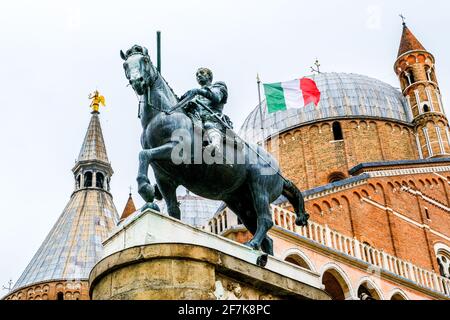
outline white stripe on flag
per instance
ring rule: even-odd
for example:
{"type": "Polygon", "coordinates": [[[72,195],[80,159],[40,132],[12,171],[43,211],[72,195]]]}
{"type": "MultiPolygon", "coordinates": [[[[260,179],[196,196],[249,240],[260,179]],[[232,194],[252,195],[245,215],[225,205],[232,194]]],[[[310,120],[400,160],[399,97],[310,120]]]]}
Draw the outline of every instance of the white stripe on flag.
{"type": "Polygon", "coordinates": [[[282,88],[283,88],[286,105],[287,108],[300,108],[304,106],[304,101],[302,92],[300,89],[300,81],[301,80],[298,79],[290,81],[282,83],[281,84],[282,88]]]}

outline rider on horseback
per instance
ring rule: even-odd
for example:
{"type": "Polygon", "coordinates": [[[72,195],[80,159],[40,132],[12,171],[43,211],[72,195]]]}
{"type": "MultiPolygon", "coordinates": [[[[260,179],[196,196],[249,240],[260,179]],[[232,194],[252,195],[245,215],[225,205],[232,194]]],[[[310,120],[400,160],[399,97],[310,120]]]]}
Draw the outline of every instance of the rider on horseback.
{"type": "Polygon", "coordinates": [[[219,118],[232,127],[231,122],[227,116],[222,114],[223,108],[227,101],[228,96],[227,85],[223,82],[212,83],[213,77],[212,70],[205,68],[199,68],[196,73],[196,77],[197,81],[201,87],[200,89],[194,89],[190,90],[182,96],[180,101],[189,96],[193,98],[186,104],[185,109],[189,115],[202,121],[204,129],[209,143],[207,147],[206,147],[211,153],[215,151],[221,152],[222,142],[223,137],[222,133],[225,129],[219,118]],[[207,107],[214,113],[212,113],[203,106],[207,107]]]}

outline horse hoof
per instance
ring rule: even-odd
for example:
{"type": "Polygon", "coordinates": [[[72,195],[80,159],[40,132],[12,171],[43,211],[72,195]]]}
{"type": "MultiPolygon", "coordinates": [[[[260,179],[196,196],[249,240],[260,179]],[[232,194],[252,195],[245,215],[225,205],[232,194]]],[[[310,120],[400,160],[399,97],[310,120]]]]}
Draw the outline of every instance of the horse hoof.
{"type": "Polygon", "coordinates": [[[138,188],[138,192],[145,201],[149,203],[152,203],[154,199],[154,191],[153,186],[149,184],[146,184],[138,188]]]}
{"type": "Polygon", "coordinates": [[[163,200],[163,197],[161,193],[157,184],[156,183],[153,187],[154,191],[154,195],[155,199],[159,200],[163,200]]]}
{"type": "Polygon", "coordinates": [[[259,250],[259,248],[256,243],[255,243],[251,241],[244,243],[244,245],[254,250],[259,250]]]}
{"type": "Polygon", "coordinates": [[[150,202],[148,203],[147,203],[141,208],[141,212],[146,211],[144,210],[150,209],[155,211],[160,212],[160,209],[158,205],[154,203],[150,202]]]}
{"type": "Polygon", "coordinates": [[[263,268],[265,267],[268,261],[268,254],[263,254],[258,257],[256,262],[258,266],[262,267],[263,268]]]}
{"type": "Polygon", "coordinates": [[[310,215],[306,213],[302,215],[301,216],[296,218],[296,225],[301,226],[299,227],[304,227],[308,225],[309,216],[310,215]]]}

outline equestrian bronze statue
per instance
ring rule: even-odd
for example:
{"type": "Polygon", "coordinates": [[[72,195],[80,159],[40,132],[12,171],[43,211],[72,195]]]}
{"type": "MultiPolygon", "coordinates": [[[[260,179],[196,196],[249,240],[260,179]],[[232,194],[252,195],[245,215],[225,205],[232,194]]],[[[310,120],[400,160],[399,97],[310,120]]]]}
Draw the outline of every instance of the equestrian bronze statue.
{"type": "Polygon", "coordinates": [[[146,48],[136,45],[125,52],[120,52],[126,77],[136,94],[140,96],[139,115],[143,130],[141,137],[142,150],[139,154],[139,166],[137,180],[139,193],[148,204],[144,207],[157,208],[153,202],[155,197],[162,196],[166,202],[169,215],[177,219],[181,216],[176,194],[177,187],[181,185],[196,194],[205,198],[223,201],[238,217],[248,230],[252,233],[253,237],[246,245],[254,249],[273,255],[273,241],[266,235],[273,225],[270,204],[283,194],[293,206],[297,217],[295,223],[300,226],[306,226],[309,216],[305,211],[303,195],[294,184],[282,176],[276,160],[265,150],[259,146],[246,143],[228,143],[225,131],[230,128],[230,123],[222,114],[223,105],[226,101],[226,86],[222,83],[212,83],[212,73],[200,69],[197,73],[197,79],[202,88],[191,90],[179,100],[151,62],[146,48]],[[207,161],[192,161],[198,148],[205,154],[216,158],[227,157],[227,161],[211,163],[207,161]],[[156,180],[155,187],[149,182],[148,169],[151,164],[156,180]],[[205,132],[206,139],[198,147],[197,136],[201,125],[200,133],[205,132]],[[222,134],[219,141],[218,133],[222,134]],[[179,155],[184,161],[178,160],[179,155]],[[206,79],[202,73],[206,72],[206,79]],[[182,132],[184,137],[179,137],[182,132]]]}

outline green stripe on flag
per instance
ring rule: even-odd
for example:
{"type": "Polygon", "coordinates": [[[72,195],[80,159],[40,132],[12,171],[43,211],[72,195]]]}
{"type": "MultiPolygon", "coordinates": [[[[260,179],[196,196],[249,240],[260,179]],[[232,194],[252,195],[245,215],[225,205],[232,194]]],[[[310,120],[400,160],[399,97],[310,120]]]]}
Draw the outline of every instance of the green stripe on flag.
{"type": "Polygon", "coordinates": [[[264,84],[264,88],[266,99],[268,110],[269,113],[273,113],[278,111],[282,111],[287,109],[286,104],[283,88],[282,89],[281,83],[276,83],[272,84],[264,84]]]}

